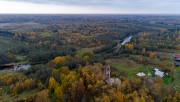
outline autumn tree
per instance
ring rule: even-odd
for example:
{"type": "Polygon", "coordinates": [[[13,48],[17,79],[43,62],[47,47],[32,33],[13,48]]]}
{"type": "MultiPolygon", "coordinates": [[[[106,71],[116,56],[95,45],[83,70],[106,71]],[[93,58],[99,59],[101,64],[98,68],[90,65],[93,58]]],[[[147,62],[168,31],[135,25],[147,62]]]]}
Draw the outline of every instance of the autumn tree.
{"type": "Polygon", "coordinates": [[[117,102],[124,102],[124,94],[119,91],[116,93],[116,98],[117,102]]]}
{"type": "Polygon", "coordinates": [[[55,62],[56,66],[57,65],[65,61],[65,58],[61,56],[56,57],[53,61],[55,62]]]}
{"type": "Polygon", "coordinates": [[[53,92],[54,92],[55,88],[57,87],[57,83],[55,79],[52,77],[49,79],[49,84],[48,89],[53,92]]]}
{"type": "Polygon", "coordinates": [[[61,86],[58,86],[54,92],[54,93],[58,100],[58,102],[62,102],[63,98],[63,92],[61,86]]]}
{"type": "Polygon", "coordinates": [[[44,84],[43,86],[42,82],[38,82],[38,89],[41,90],[44,88],[44,84]]]}
{"type": "Polygon", "coordinates": [[[132,49],[134,48],[134,45],[132,44],[125,44],[125,48],[132,49]]]}
{"type": "Polygon", "coordinates": [[[39,93],[37,95],[34,102],[50,102],[49,95],[48,96],[49,91],[48,90],[44,90],[39,93]]]}
{"type": "Polygon", "coordinates": [[[152,59],[156,57],[156,53],[154,52],[150,52],[149,55],[150,59],[151,57],[152,59]]]}

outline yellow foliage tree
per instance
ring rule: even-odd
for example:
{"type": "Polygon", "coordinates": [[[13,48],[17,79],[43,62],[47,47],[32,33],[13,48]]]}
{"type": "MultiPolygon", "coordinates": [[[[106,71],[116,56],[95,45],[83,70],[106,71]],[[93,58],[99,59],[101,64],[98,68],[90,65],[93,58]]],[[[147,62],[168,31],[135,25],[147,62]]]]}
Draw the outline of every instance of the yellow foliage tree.
{"type": "Polygon", "coordinates": [[[48,89],[52,91],[54,91],[57,86],[58,86],[56,81],[52,76],[49,80],[49,85],[48,89]]]}
{"type": "Polygon", "coordinates": [[[110,97],[106,95],[103,97],[104,102],[110,102],[110,97]]]}
{"type": "Polygon", "coordinates": [[[35,101],[36,102],[50,102],[48,94],[50,92],[48,90],[45,90],[41,91],[41,92],[37,94],[35,101]]]}
{"type": "Polygon", "coordinates": [[[65,58],[61,56],[56,57],[53,61],[56,63],[54,64],[59,64],[65,61],[65,58]]]}
{"type": "Polygon", "coordinates": [[[17,87],[13,87],[12,94],[12,95],[16,96],[18,94],[17,89],[17,87]]]}
{"type": "Polygon", "coordinates": [[[124,94],[119,91],[116,93],[116,96],[117,102],[124,102],[124,94]]]}
{"type": "Polygon", "coordinates": [[[55,97],[56,96],[58,100],[58,102],[61,102],[63,97],[63,92],[61,87],[59,87],[61,86],[57,87],[54,93],[55,97]]]}
{"type": "Polygon", "coordinates": [[[149,57],[151,58],[155,58],[156,57],[156,53],[154,52],[150,52],[149,57]]]}
{"type": "Polygon", "coordinates": [[[87,55],[83,57],[83,60],[87,62],[89,59],[89,55],[88,57],[87,55]]]}
{"type": "Polygon", "coordinates": [[[61,66],[61,73],[66,74],[64,75],[68,75],[70,72],[69,68],[67,66],[63,66],[62,68],[61,66]]]}
{"type": "Polygon", "coordinates": [[[28,89],[29,90],[35,87],[35,80],[30,78],[31,79],[26,79],[24,83],[24,89],[28,89]]]}
{"type": "Polygon", "coordinates": [[[146,102],[144,98],[142,96],[140,99],[140,102],[146,102]]]}
{"type": "Polygon", "coordinates": [[[38,84],[38,89],[41,90],[42,90],[44,86],[40,81],[38,84]]]}
{"type": "Polygon", "coordinates": [[[132,44],[125,44],[125,48],[132,49],[134,48],[134,45],[132,44]]]}

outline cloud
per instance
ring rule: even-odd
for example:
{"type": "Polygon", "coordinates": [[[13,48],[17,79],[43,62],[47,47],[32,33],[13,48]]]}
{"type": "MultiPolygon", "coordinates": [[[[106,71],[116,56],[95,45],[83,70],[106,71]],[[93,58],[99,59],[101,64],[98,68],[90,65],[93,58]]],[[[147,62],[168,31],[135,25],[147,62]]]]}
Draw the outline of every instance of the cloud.
{"type": "Polygon", "coordinates": [[[85,14],[89,13],[102,14],[109,13],[107,14],[116,13],[130,13],[134,11],[126,9],[121,9],[111,8],[111,9],[104,7],[95,7],[97,8],[91,7],[85,7],[72,5],[68,5],[58,4],[59,5],[50,4],[44,3],[46,4],[38,3],[21,2],[9,1],[0,1],[0,13],[8,13],[12,14],[16,13],[20,14],[24,13],[29,14],[35,13],[36,14],[68,14],[85,14]]]}
{"type": "Polygon", "coordinates": [[[62,6],[75,7],[74,9],[78,10],[77,8],[89,9],[89,10],[93,12],[100,11],[102,12],[104,8],[104,12],[107,11],[108,14],[110,12],[115,13],[113,12],[118,13],[156,13],[176,14],[180,14],[180,10],[179,12],[180,6],[180,0],[0,0],[1,1],[12,2],[25,3],[29,3],[39,5],[49,5],[62,6]]]}
{"type": "Polygon", "coordinates": [[[165,9],[167,8],[172,10],[173,8],[175,11],[175,8],[178,9],[180,4],[180,0],[4,0],[7,1],[11,1],[22,2],[26,2],[42,4],[46,4],[63,5],[69,5],[87,7],[98,7],[115,8],[119,8],[136,9],[165,9]]]}
{"type": "MultiPolygon", "coordinates": [[[[27,1],[23,0],[6,0],[4,1],[9,1],[24,2],[38,3],[45,4],[54,4],[58,5],[58,4],[73,5],[107,5],[109,1],[110,2],[109,0],[97,0],[99,1],[95,0],[88,0],[90,1],[82,0],[25,0],[27,1]]],[[[111,0],[113,1],[115,0],[111,0]]]]}

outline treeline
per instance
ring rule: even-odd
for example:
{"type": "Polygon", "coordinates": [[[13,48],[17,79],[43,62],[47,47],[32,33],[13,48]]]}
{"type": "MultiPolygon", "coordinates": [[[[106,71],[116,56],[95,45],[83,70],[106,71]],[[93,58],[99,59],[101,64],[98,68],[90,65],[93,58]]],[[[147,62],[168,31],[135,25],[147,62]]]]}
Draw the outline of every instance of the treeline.
{"type": "Polygon", "coordinates": [[[0,53],[0,64],[11,63],[12,62],[16,62],[17,60],[15,56],[13,55],[9,55],[4,53],[0,53]]]}
{"type": "Polygon", "coordinates": [[[0,31],[0,36],[8,37],[12,37],[16,34],[15,33],[7,31],[0,31]]]}

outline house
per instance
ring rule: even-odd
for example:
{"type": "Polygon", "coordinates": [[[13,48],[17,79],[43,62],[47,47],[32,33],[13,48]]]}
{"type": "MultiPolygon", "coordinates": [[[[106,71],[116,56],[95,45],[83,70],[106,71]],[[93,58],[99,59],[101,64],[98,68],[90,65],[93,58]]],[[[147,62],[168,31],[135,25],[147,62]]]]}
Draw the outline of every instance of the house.
{"type": "Polygon", "coordinates": [[[14,71],[19,70],[26,70],[30,68],[32,66],[30,65],[20,65],[16,64],[18,65],[14,65],[14,71]]]}
{"type": "Polygon", "coordinates": [[[132,37],[133,36],[130,36],[124,39],[124,40],[121,44],[121,45],[125,45],[127,43],[131,41],[132,37]]]}
{"type": "Polygon", "coordinates": [[[176,66],[180,66],[180,54],[176,55],[173,56],[174,62],[174,63],[176,66]]]}
{"type": "Polygon", "coordinates": [[[154,71],[156,76],[163,77],[164,76],[164,72],[163,72],[156,68],[154,68],[153,71],[154,71]]]}
{"type": "Polygon", "coordinates": [[[176,61],[180,61],[180,54],[176,55],[174,55],[174,60],[176,61]]]}
{"type": "Polygon", "coordinates": [[[140,72],[135,75],[142,77],[146,75],[145,73],[141,72],[140,72]]]}

